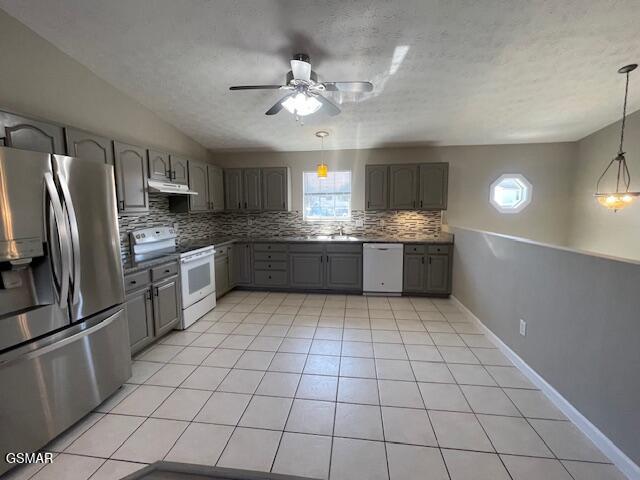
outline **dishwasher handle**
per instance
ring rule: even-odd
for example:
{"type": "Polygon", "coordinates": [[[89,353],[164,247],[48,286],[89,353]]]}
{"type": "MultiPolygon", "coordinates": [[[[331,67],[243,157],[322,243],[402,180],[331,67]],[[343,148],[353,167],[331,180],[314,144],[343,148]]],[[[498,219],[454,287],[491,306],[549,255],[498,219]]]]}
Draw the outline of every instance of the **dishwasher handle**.
{"type": "Polygon", "coordinates": [[[399,243],[365,243],[362,248],[366,249],[382,251],[395,250],[403,249],[403,244],[399,243]]]}

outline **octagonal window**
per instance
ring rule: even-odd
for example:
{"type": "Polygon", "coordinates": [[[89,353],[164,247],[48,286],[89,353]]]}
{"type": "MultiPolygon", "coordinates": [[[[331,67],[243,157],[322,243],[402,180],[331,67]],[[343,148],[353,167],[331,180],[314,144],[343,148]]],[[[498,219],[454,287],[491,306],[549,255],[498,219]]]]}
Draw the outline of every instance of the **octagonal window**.
{"type": "Polygon", "coordinates": [[[529,181],[523,176],[519,174],[504,174],[491,184],[490,193],[490,202],[496,209],[502,213],[517,213],[521,211],[530,203],[531,199],[532,187],[529,181]]]}

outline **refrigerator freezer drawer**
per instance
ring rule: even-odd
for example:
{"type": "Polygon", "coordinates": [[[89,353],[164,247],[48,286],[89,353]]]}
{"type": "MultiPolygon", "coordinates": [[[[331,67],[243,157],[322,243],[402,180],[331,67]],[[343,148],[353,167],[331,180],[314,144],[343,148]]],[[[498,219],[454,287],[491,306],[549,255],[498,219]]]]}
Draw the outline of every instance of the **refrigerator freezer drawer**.
{"type": "Polygon", "coordinates": [[[95,325],[56,342],[24,354],[0,365],[0,438],[0,475],[12,467],[4,461],[7,452],[35,452],[83,417],[116,391],[131,376],[131,361],[126,317],[123,308],[119,309],[95,325]]]}

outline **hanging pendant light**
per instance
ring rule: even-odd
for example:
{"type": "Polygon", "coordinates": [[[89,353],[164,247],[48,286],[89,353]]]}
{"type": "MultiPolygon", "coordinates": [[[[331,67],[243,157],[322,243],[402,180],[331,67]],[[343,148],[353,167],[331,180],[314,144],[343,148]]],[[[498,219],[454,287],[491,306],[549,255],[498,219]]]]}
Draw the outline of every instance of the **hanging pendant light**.
{"type": "MultiPolygon", "coordinates": [[[[616,211],[621,209],[629,205],[638,197],[640,197],[640,192],[629,191],[631,180],[630,173],[627,164],[623,147],[629,80],[629,73],[637,68],[638,64],[630,64],[619,69],[617,73],[626,74],[626,80],[621,131],[619,151],[615,158],[613,158],[597,181],[595,197],[601,205],[611,210],[616,211]],[[607,174],[607,173],[614,165],[617,161],[617,166],[616,187],[615,191],[603,192],[600,191],[600,183],[607,174]]],[[[614,166],[613,170],[616,170],[614,166]]]]}
{"type": "Polygon", "coordinates": [[[326,131],[321,130],[316,132],[315,136],[321,139],[321,163],[317,165],[317,169],[316,170],[318,178],[322,179],[327,178],[328,172],[328,166],[324,162],[324,139],[330,134],[326,131]]]}

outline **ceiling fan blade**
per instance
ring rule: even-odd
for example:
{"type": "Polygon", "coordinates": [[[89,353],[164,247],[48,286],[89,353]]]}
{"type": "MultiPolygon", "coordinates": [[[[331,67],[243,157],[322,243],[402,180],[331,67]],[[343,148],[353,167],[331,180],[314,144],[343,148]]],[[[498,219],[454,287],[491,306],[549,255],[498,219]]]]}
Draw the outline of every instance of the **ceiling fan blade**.
{"type": "Polygon", "coordinates": [[[362,92],[371,92],[373,89],[373,84],[370,82],[356,81],[351,82],[323,82],[324,87],[328,91],[355,92],[357,93],[362,92]]]}
{"type": "Polygon", "coordinates": [[[274,115],[278,113],[283,109],[283,105],[281,104],[289,97],[293,95],[292,94],[288,95],[287,95],[279,100],[270,109],[265,112],[266,115],[274,115]]]}
{"type": "Polygon", "coordinates": [[[231,85],[230,90],[248,90],[269,89],[280,89],[284,87],[285,86],[279,85],[245,85],[243,86],[232,86],[231,85]]]}
{"type": "Polygon", "coordinates": [[[328,115],[333,116],[334,116],[340,113],[342,111],[335,104],[326,98],[319,94],[315,96],[323,105],[325,111],[328,115]]]}
{"type": "Polygon", "coordinates": [[[311,64],[305,61],[298,60],[292,59],[290,62],[292,74],[294,79],[299,80],[303,80],[308,82],[310,80],[311,70],[311,64]]]}

